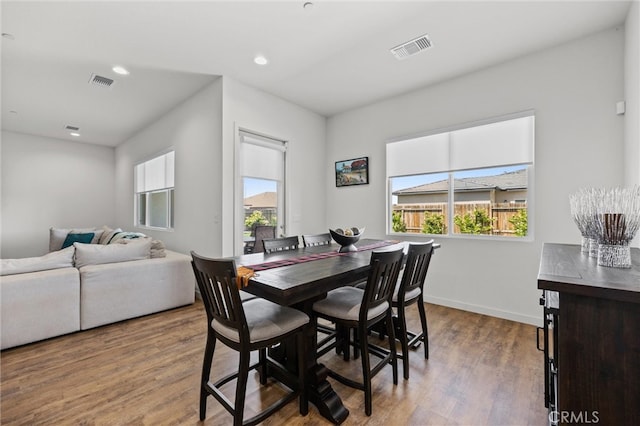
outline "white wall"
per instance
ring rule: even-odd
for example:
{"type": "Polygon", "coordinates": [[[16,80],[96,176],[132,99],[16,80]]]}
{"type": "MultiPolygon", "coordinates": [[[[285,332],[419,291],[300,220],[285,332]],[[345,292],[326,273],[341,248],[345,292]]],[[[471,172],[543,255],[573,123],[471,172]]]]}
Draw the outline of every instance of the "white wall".
{"type": "Polygon", "coordinates": [[[169,249],[187,254],[192,250],[212,254],[219,254],[221,245],[221,190],[221,145],[222,87],[221,80],[217,79],[203,90],[176,107],[164,116],[116,148],[116,187],[117,225],[126,230],[135,230],[164,241],[169,249]],[[169,149],[175,149],[175,193],[174,230],[170,232],[134,228],[134,181],[133,170],[135,165],[169,149]]]}
{"type": "Polygon", "coordinates": [[[241,253],[241,234],[237,231],[238,221],[244,216],[238,215],[238,209],[241,205],[241,200],[234,198],[234,186],[240,184],[235,178],[235,145],[237,141],[237,128],[243,128],[288,142],[287,159],[287,187],[288,203],[286,207],[287,217],[287,235],[300,235],[304,233],[327,232],[324,193],[328,181],[324,178],[333,166],[326,161],[325,140],[326,118],[292,103],[257,89],[253,88],[228,77],[224,77],[224,104],[223,190],[223,255],[227,256],[241,253]]]}
{"type": "Polygon", "coordinates": [[[10,132],[2,131],[1,162],[1,204],[2,208],[0,258],[14,258],[39,256],[48,252],[49,228],[53,226],[63,228],[100,226],[113,224],[115,218],[114,165],[114,148],[107,147],[10,132]]]}
{"type": "MultiPolygon", "coordinates": [[[[630,187],[634,185],[640,185],[640,2],[634,1],[631,7],[625,25],[625,94],[624,98],[626,102],[625,125],[625,186],[630,187]]],[[[636,235],[632,245],[640,248],[640,235],[636,235]]]]}
{"type": "Polygon", "coordinates": [[[362,156],[370,156],[370,185],[336,188],[334,184],[327,187],[327,217],[329,225],[366,226],[369,237],[385,237],[385,142],[390,139],[444,127],[530,109],[536,112],[535,198],[532,219],[535,223],[535,241],[530,243],[447,238],[436,238],[442,245],[431,263],[426,293],[428,301],[533,324],[541,323],[536,279],[542,242],[559,242],[578,243],[581,237],[570,217],[568,196],[583,186],[614,186],[623,184],[623,117],[615,115],[615,104],[623,97],[623,57],[624,33],[622,29],[613,29],[473,73],[329,118],[327,131],[328,147],[326,160],[330,165],[335,161],[362,156]]]}
{"type": "Polygon", "coordinates": [[[325,175],[325,119],[296,105],[228,78],[224,76],[115,149],[116,150],[117,225],[127,229],[133,229],[133,168],[135,164],[172,147],[175,149],[176,166],[175,207],[175,229],[171,232],[138,230],[164,241],[169,248],[187,254],[192,250],[213,257],[234,255],[234,237],[238,239],[236,250],[241,252],[241,234],[234,234],[234,199],[235,167],[234,147],[236,142],[235,129],[240,127],[289,141],[289,159],[291,183],[287,190],[290,202],[288,206],[289,220],[288,233],[292,235],[326,229],[324,210],[324,182],[316,177],[325,175]]]}

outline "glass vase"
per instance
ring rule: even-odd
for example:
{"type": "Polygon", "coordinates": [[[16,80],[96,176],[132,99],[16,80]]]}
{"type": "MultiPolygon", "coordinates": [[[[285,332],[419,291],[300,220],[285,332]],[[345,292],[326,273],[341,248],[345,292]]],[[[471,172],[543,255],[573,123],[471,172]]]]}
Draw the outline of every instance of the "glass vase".
{"type": "Polygon", "coordinates": [[[598,244],[598,265],[607,267],[624,268],[631,268],[631,261],[630,248],[628,244],[615,245],[603,244],[598,244]]]}
{"type": "Polygon", "coordinates": [[[596,258],[598,257],[599,245],[597,240],[590,237],[589,242],[589,257],[596,258]]]}
{"type": "Polygon", "coordinates": [[[588,254],[589,254],[590,244],[590,240],[588,237],[584,236],[582,236],[581,241],[581,253],[588,254]]]}

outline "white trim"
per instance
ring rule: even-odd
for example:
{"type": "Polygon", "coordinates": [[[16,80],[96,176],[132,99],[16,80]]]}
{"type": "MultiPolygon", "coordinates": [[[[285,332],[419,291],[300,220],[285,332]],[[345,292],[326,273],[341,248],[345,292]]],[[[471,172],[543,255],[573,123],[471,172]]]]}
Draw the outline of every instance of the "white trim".
{"type": "Polygon", "coordinates": [[[519,314],[515,312],[501,310],[490,307],[462,302],[450,299],[424,295],[425,302],[476,313],[504,319],[540,327],[542,326],[542,310],[539,316],[532,316],[519,314]]]}

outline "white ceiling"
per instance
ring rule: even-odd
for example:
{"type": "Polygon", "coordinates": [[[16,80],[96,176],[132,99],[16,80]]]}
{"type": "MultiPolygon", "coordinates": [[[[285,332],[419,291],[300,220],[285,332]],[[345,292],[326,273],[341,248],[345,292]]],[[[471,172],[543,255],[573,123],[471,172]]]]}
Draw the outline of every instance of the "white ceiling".
{"type": "Polygon", "coordinates": [[[302,8],[304,1],[104,1],[34,1],[1,1],[2,32],[11,34],[14,39],[2,38],[2,129],[111,146],[117,145],[223,74],[327,116],[409,91],[623,23],[631,2],[605,1],[464,1],[341,1],[315,0],[312,10],[302,8]],[[388,49],[428,32],[435,47],[401,61],[394,58],[388,49]],[[117,80],[111,88],[96,87],[88,84],[92,72],[117,80]],[[130,76],[117,76],[110,68],[119,63],[131,71],[130,76]],[[271,61],[267,66],[254,65],[252,58],[260,52],[271,61]],[[67,125],[80,126],[81,137],[74,138],[63,128],[67,125]]]}

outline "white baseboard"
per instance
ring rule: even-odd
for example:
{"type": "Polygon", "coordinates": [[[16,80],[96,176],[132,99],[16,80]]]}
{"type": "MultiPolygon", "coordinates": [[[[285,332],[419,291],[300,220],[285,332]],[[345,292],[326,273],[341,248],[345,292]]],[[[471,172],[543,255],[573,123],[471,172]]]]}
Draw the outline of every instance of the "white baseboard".
{"type": "Polygon", "coordinates": [[[495,317],[537,326],[542,326],[542,310],[539,317],[535,316],[523,315],[515,312],[505,311],[485,306],[470,304],[454,300],[425,295],[425,302],[445,306],[453,308],[472,312],[495,317]]]}

